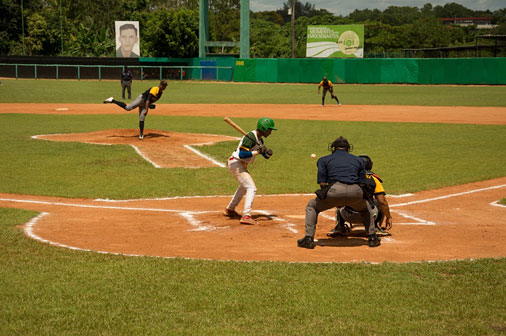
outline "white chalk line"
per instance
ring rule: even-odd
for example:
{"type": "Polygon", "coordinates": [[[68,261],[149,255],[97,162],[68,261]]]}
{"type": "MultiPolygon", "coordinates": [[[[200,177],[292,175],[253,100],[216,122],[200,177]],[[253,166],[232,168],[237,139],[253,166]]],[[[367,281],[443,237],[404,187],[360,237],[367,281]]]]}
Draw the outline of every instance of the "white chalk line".
{"type": "MultiPolygon", "coordinates": [[[[201,157],[207,160],[220,167],[225,168],[225,164],[216,160],[211,157],[206,155],[189,145],[185,145],[182,147],[184,147],[201,157]]],[[[198,168],[200,167],[196,167],[194,168],[198,168]]]]}
{"type": "MultiPolygon", "coordinates": [[[[434,222],[428,221],[412,216],[405,214],[400,211],[391,209],[391,212],[394,212],[406,218],[411,219],[417,221],[415,222],[395,222],[395,225],[436,225],[436,223],[434,222]]],[[[330,220],[336,222],[336,218],[335,215],[332,216],[322,212],[320,215],[325,218],[330,220]]]]}
{"type": "Polygon", "coordinates": [[[490,205],[498,207],[501,207],[506,208],[506,205],[499,203],[499,201],[493,201],[495,202],[491,202],[490,205]]]}
{"type": "MultiPolygon", "coordinates": [[[[220,211],[197,211],[179,210],[171,209],[149,208],[123,207],[119,206],[89,205],[70,203],[56,202],[32,200],[25,200],[4,198],[0,198],[0,201],[20,203],[39,204],[57,206],[103,209],[120,210],[135,211],[164,212],[175,213],[186,219],[194,229],[189,231],[212,231],[218,229],[227,228],[229,227],[219,227],[202,225],[201,222],[194,216],[209,213],[216,213],[220,211]]],[[[261,210],[254,210],[255,213],[260,213],[269,216],[273,216],[272,220],[284,222],[283,227],[292,232],[297,233],[297,230],[293,228],[295,224],[287,222],[286,220],[276,217],[273,211],[261,210]]]]}
{"type": "MultiPolygon", "coordinates": [[[[121,202],[121,203],[125,202],[148,201],[155,201],[174,200],[181,199],[214,198],[231,198],[233,195],[211,195],[207,196],[175,196],[171,197],[149,198],[128,199],[124,200],[102,199],[94,199],[94,201],[107,202],[115,203],[116,202],[121,202]]],[[[255,197],[289,197],[308,196],[312,196],[315,194],[271,194],[269,195],[258,195],[255,197]]]]}
{"type": "MultiPolygon", "coordinates": [[[[201,260],[211,261],[226,262],[231,260],[226,260],[206,258],[179,257],[173,256],[151,256],[139,254],[135,254],[95,250],[86,249],[50,241],[42,238],[34,233],[33,232],[33,227],[37,222],[48,214],[43,212],[25,224],[25,228],[24,231],[26,235],[35,240],[54,246],[61,247],[73,250],[87,252],[119,256],[134,257],[147,257],[165,259],[201,260]]],[[[338,262],[344,264],[350,264],[358,262],[374,265],[379,265],[383,262],[365,262],[362,260],[355,260],[357,261],[338,262]]],[[[289,261],[288,264],[305,264],[309,263],[314,264],[326,264],[337,263],[335,262],[301,262],[289,261]]],[[[397,241],[390,237],[382,237],[382,241],[395,242],[397,241]]],[[[434,263],[443,262],[440,260],[424,260],[421,262],[427,262],[434,263]]],[[[259,261],[241,260],[235,260],[248,263],[255,263],[259,261]]],[[[468,260],[466,259],[451,259],[446,261],[468,260]]],[[[410,263],[418,263],[420,262],[412,261],[410,263]]],[[[469,260],[475,260],[474,258],[469,260]]]]}
{"type": "MultiPolygon", "coordinates": [[[[182,147],[186,148],[194,153],[199,156],[224,169],[226,166],[225,164],[216,160],[211,157],[206,155],[191,146],[195,146],[210,145],[216,142],[208,142],[206,143],[197,144],[191,145],[185,145],[182,147]]],[[[162,168],[162,167],[142,153],[142,151],[135,145],[129,144],[135,151],[140,157],[152,165],[156,168],[162,168]]],[[[75,134],[76,133],[68,133],[64,134],[54,134],[34,135],[30,137],[38,140],[55,141],[59,142],[59,140],[41,138],[47,136],[55,136],[75,134]]],[[[89,144],[113,146],[114,145],[123,145],[121,144],[111,144],[91,142],[73,141],[76,142],[89,144]]],[[[189,168],[200,168],[198,167],[186,167],[189,168]]],[[[235,140],[240,138],[232,138],[235,140]]],[[[207,135],[211,135],[213,134],[204,134],[207,135]]],[[[218,136],[220,135],[212,135],[214,136],[218,136]]]]}
{"type": "Polygon", "coordinates": [[[211,213],[216,213],[219,211],[197,211],[199,212],[191,211],[185,211],[178,214],[187,220],[193,228],[187,231],[204,231],[208,232],[220,229],[224,229],[229,228],[229,226],[221,227],[216,226],[202,225],[202,222],[197,219],[196,215],[211,213]]]}
{"type": "MultiPolygon", "coordinates": [[[[215,228],[200,225],[200,222],[194,218],[195,214],[204,212],[193,212],[177,210],[167,209],[137,208],[105,206],[76,204],[55,202],[28,200],[10,199],[0,198],[0,201],[7,201],[24,203],[45,204],[49,205],[70,206],[89,208],[116,209],[121,210],[150,211],[170,212],[177,213],[186,218],[193,227],[195,231],[210,230],[214,230],[215,228]]],[[[33,228],[38,221],[50,213],[43,212],[28,222],[25,226],[25,231],[28,236],[34,239],[53,245],[81,251],[90,251],[108,254],[130,256],[142,256],[144,255],[132,254],[116,253],[104,251],[97,251],[75,247],[46,240],[33,233],[33,228]]],[[[401,206],[426,202],[464,195],[472,193],[505,187],[506,185],[499,185],[490,187],[477,189],[465,192],[452,194],[428,199],[397,204],[392,206],[401,206]]],[[[419,223],[412,223],[418,225],[435,225],[435,223],[423,220],[403,213],[396,210],[391,210],[405,217],[414,219],[419,223]]],[[[295,225],[284,220],[276,217],[275,220],[287,223],[281,226],[296,234],[297,230],[293,228],[295,225]]],[[[322,214],[323,217],[333,220],[334,218],[326,214],[322,214]]],[[[491,205],[505,207],[497,202],[490,203],[491,205]]],[[[265,210],[260,210],[259,213],[263,213],[269,215],[265,210]]],[[[214,196],[205,196],[208,197],[216,197],[214,196]]],[[[304,195],[311,195],[309,194],[301,194],[304,195]]],[[[283,194],[287,196],[290,194],[283,194]]]]}
{"type": "MultiPolygon", "coordinates": [[[[49,136],[55,136],[66,135],[77,134],[75,133],[70,133],[60,134],[56,133],[58,134],[53,134],[35,135],[31,136],[31,138],[39,140],[50,141],[59,142],[63,142],[59,140],[58,140],[42,138],[40,137],[49,136]]],[[[85,141],[67,141],[69,142],[80,143],[96,145],[108,146],[112,146],[114,144],[101,143],[85,141]]]]}
{"type": "MultiPolygon", "coordinates": [[[[146,255],[136,254],[131,254],[111,252],[109,251],[94,250],[72,246],[48,240],[41,237],[34,233],[33,230],[36,223],[41,219],[49,215],[50,214],[46,212],[42,212],[37,216],[33,218],[27,223],[25,225],[24,231],[27,236],[35,240],[54,246],[61,247],[73,250],[83,251],[88,252],[92,252],[104,254],[119,255],[126,256],[143,257],[146,255]]],[[[176,258],[174,257],[165,257],[168,258],[176,258]]]]}
{"type": "Polygon", "coordinates": [[[411,215],[408,215],[400,211],[391,209],[393,210],[390,211],[398,214],[406,218],[411,219],[417,221],[415,222],[396,222],[395,225],[436,225],[436,223],[434,222],[429,221],[421,219],[411,215]]]}
{"type": "Polygon", "coordinates": [[[280,222],[280,227],[284,228],[293,233],[298,233],[298,230],[294,227],[296,227],[296,224],[290,222],[282,218],[277,217],[272,211],[260,210],[254,210],[253,212],[262,214],[268,216],[273,216],[269,219],[271,219],[275,221],[280,222]]]}
{"type": "MultiPolygon", "coordinates": [[[[152,211],[165,212],[180,213],[186,211],[167,209],[145,208],[123,207],[96,205],[90,205],[66,203],[43,201],[0,198],[0,201],[5,201],[23,203],[43,204],[61,206],[69,206],[87,208],[112,209],[135,211],[152,211]]],[[[390,207],[396,207],[427,202],[454,197],[471,193],[506,187],[506,184],[501,185],[477,189],[469,191],[442,196],[438,197],[392,205],[390,207]]],[[[416,219],[418,225],[434,225],[433,222],[427,221],[396,211],[398,213],[407,218],[416,219]]],[[[186,197],[174,197],[154,199],[145,199],[148,200],[165,200],[183,198],[195,198],[195,196],[188,196],[186,197]]],[[[197,196],[200,198],[229,197],[231,196],[197,196]]],[[[283,194],[281,195],[264,195],[267,196],[294,196],[289,194],[283,194]]],[[[326,218],[333,220],[333,218],[325,214],[321,214],[326,218]]],[[[100,201],[115,202],[119,202],[121,201],[107,200],[102,200],[100,201]]],[[[406,226],[413,223],[405,223],[406,226]]],[[[310,194],[299,194],[302,195],[312,195],[310,194]]],[[[289,228],[294,224],[290,224],[289,228]]]]}
{"type": "MultiPolygon", "coordinates": [[[[1,201],[20,203],[40,204],[56,206],[78,207],[85,208],[108,209],[116,210],[139,211],[162,212],[176,213],[184,218],[194,228],[188,231],[211,231],[229,228],[229,226],[223,227],[212,226],[206,225],[202,225],[202,221],[197,219],[196,215],[211,213],[216,213],[219,211],[194,211],[170,209],[148,208],[123,207],[115,206],[90,205],[56,202],[32,200],[25,200],[0,198],[1,201]]],[[[285,220],[277,217],[273,213],[273,211],[261,210],[255,210],[254,212],[263,214],[267,216],[273,216],[273,220],[282,222],[281,228],[282,227],[294,233],[298,233],[298,231],[294,228],[296,225],[285,220]]]]}
{"type": "Polygon", "coordinates": [[[148,162],[156,168],[161,168],[160,166],[153,161],[151,160],[140,151],[138,147],[132,144],[130,144],[130,145],[141,158],[148,162]]]}
{"type": "MultiPolygon", "coordinates": [[[[463,192],[432,198],[396,204],[394,204],[389,206],[390,208],[404,206],[413,204],[422,203],[443,199],[453,197],[459,196],[476,192],[484,191],[506,187],[506,184],[501,185],[484,188],[463,192]]],[[[122,200],[100,199],[95,199],[95,201],[110,202],[124,202],[147,201],[172,200],[180,199],[203,198],[210,198],[225,197],[229,198],[233,196],[227,195],[213,195],[209,196],[176,196],[172,197],[150,198],[143,198],[122,200]]],[[[257,195],[257,197],[285,197],[308,196],[314,196],[314,193],[297,193],[295,194],[279,194],[261,195],[257,195]]],[[[391,197],[396,198],[409,197],[415,194],[409,194],[395,195],[388,195],[389,199],[391,197]]]]}
{"type": "MultiPolygon", "coordinates": [[[[71,245],[63,244],[47,240],[39,236],[33,232],[33,228],[38,221],[48,215],[50,213],[42,212],[37,216],[33,218],[27,223],[25,225],[24,231],[27,236],[33,239],[50,245],[69,249],[79,251],[120,256],[133,257],[151,257],[165,259],[172,259],[197,260],[220,261],[229,261],[227,260],[215,260],[208,258],[196,258],[186,257],[164,256],[151,256],[140,254],[123,253],[98,250],[94,250],[72,246],[71,245]]],[[[251,261],[241,260],[247,262],[253,262],[251,261]]]]}
{"type": "Polygon", "coordinates": [[[0,201],[21,203],[42,204],[46,205],[61,206],[76,207],[87,208],[110,209],[120,210],[137,211],[142,211],[165,212],[169,212],[176,213],[181,212],[186,210],[161,209],[157,208],[140,208],[130,207],[108,206],[95,205],[77,204],[70,203],[52,202],[46,201],[26,200],[1,198],[0,197],[0,201]]]}
{"type": "Polygon", "coordinates": [[[450,198],[469,194],[479,192],[502,188],[506,187],[506,184],[495,186],[483,188],[468,191],[457,193],[447,195],[431,198],[420,200],[402,203],[398,204],[390,205],[390,208],[422,203],[424,203],[438,200],[450,198]]]}

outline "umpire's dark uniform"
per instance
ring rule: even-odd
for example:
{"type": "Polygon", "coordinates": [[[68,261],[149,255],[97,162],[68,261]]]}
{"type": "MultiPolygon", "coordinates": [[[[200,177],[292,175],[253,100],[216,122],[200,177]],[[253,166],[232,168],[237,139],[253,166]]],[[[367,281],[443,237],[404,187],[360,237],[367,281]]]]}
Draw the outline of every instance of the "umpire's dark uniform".
{"type": "Polygon", "coordinates": [[[125,69],[122,73],[121,78],[122,94],[122,98],[125,99],[125,89],[127,89],[128,95],[128,99],[131,99],[131,91],[132,77],[132,73],[128,69],[126,66],[125,69]]]}
{"type": "Polygon", "coordinates": [[[359,212],[369,238],[369,246],[373,247],[380,245],[380,241],[376,234],[374,222],[372,217],[370,205],[364,197],[363,190],[359,184],[365,183],[365,164],[362,159],[349,153],[350,145],[344,137],[340,137],[331,144],[332,154],[319,159],[317,163],[318,170],[317,181],[321,186],[331,185],[323,199],[320,195],[308,203],[306,208],[305,225],[305,237],[298,241],[298,246],[306,248],[314,248],[314,236],[316,229],[318,213],[335,207],[350,206],[359,212]]]}

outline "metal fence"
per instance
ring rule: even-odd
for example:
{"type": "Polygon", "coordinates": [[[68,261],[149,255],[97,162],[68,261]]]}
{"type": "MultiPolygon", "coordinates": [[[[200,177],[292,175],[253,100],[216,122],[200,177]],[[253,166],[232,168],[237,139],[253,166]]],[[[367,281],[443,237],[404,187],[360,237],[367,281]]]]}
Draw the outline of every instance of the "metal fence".
{"type": "MultiPolygon", "coordinates": [[[[119,79],[126,66],[114,65],[75,65],[53,64],[18,64],[0,63],[0,77],[13,78],[56,79],[75,79],[79,80],[84,79],[88,80],[93,79],[99,80],[106,79],[119,79]]],[[[165,79],[176,80],[208,80],[233,81],[233,66],[139,66],[127,66],[132,73],[134,79],[139,80],[165,79]]]]}

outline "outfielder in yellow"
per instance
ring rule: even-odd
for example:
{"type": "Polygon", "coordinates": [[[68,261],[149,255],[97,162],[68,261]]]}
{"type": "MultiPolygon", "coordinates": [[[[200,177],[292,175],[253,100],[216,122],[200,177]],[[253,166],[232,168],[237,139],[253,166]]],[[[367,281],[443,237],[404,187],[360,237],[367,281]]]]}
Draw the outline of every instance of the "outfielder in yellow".
{"type": "Polygon", "coordinates": [[[253,179],[247,169],[248,164],[252,164],[256,156],[260,154],[267,160],[272,156],[273,152],[265,146],[262,138],[266,138],[271,134],[272,130],[276,130],[273,119],[267,118],[262,118],[257,121],[257,128],[246,135],[242,137],[238,146],[232,154],[227,162],[227,166],[230,172],[239,183],[239,185],[233,197],[222,214],[230,218],[240,218],[240,224],[253,225],[257,223],[251,216],[252,205],[256,194],[256,186],[253,179]],[[245,201],[242,216],[234,210],[245,195],[245,201]]]}
{"type": "Polygon", "coordinates": [[[322,108],[324,105],[325,101],[325,97],[328,91],[330,92],[332,100],[333,99],[335,99],[338,104],[338,106],[341,106],[341,104],[338,98],[334,95],[333,91],[333,87],[332,82],[328,80],[326,76],[325,76],[321,82],[319,83],[318,90],[318,94],[320,94],[320,88],[323,87],[322,102],[322,108]]]}

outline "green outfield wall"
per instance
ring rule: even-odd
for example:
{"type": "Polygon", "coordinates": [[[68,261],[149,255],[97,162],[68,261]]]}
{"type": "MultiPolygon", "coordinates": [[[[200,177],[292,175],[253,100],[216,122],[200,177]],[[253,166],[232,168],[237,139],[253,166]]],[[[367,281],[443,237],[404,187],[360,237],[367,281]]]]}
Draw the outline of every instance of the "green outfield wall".
{"type": "Polygon", "coordinates": [[[387,84],[397,83],[420,84],[506,84],[506,58],[464,58],[442,59],[328,59],[236,59],[234,66],[234,81],[241,82],[273,82],[296,83],[313,83],[318,82],[326,75],[331,81],[338,83],[387,84]]]}

